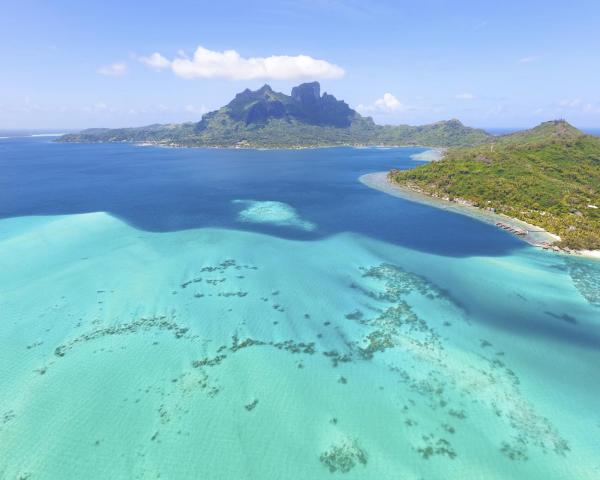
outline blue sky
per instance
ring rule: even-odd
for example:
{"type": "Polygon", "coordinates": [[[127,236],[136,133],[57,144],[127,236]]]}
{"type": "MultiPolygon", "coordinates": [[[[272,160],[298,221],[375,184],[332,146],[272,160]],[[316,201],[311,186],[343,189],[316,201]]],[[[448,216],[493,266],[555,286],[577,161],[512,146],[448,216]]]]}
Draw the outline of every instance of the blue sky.
{"type": "Polygon", "coordinates": [[[318,79],[323,88],[381,123],[419,124],[456,117],[469,125],[485,127],[527,127],[552,118],[565,118],[580,127],[600,127],[600,4],[597,0],[545,1],[462,1],[422,0],[418,1],[348,0],[264,1],[162,1],[0,0],[0,128],[73,128],[103,126],[125,126],[198,120],[203,112],[221,107],[241,90],[269,83],[274,89],[286,92],[300,82],[318,79]]]}

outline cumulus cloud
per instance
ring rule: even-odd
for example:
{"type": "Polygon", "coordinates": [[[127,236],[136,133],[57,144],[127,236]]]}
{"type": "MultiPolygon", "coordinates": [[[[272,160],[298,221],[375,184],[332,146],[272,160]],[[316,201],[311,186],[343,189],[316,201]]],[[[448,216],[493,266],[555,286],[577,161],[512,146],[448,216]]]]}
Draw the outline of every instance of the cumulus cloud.
{"type": "Polygon", "coordinates": [[[107,76],[123,76],[127,71],[127,64],[124,62],[116,62],[106,66],[100,67],[97,71],[99,74],[107,76]]]}
{"type": "Polygon", "coordinates": [[[165,68],[169,66],[175,74],[186,79],[201,78],[223,78],[237,80],[270,79],[281,80],[289,80],[303,78],[340,78],[346,73],[341,67],[328,62],[305,55],[289,56],[285,55],[277,56],[244,58],[236,50],[214,51],[198,46],[191,59],[181,52],[179,56],[171,61],[156,52],[149,56],[140,58],[142,62],[154,68],[165,68]]]}
{"type": "Polygon", "coordinates": [[[461,100],[471,100],[475,98],[475,95],[471,93],[460,93],[456,95],[455,94],[455,98],[461,100]]]}
{"type": "Polygon", "coordinates": [[[374,102],[375,107],[381,110],[394,111],[399,110],[403,107],[401,103],[395,96],[390,93],[385,93],[382,98],[378,99],[374,102]]]}
{"type": "Polygon", "coordinates": [[[152,55],[139,57],[138,60],[148,66],[157,70],[165,69],[171,66],[171,62],[166,58],[159,53],[155,52],[151,54],[152,55]]]}
{"type": "Polygon", "coordinates": [[[358,111],[364,113],[390,113],[405,110],[408,108],[398,100],[395,96],[390,93],[385,93],[382,97],[376,100],[370,105],[366,105],[360,104],[357,108],[358,111]]]}

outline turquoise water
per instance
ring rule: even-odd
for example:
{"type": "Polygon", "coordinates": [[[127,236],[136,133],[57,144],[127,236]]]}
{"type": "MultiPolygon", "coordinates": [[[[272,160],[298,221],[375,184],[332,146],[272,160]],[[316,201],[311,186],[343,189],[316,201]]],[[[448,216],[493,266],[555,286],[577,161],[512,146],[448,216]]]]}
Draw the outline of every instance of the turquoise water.
{"type": "Polygon", "coordinates": [[[600,359],[600,263],[536,251],[488,225],[372,191],[358,183],[358,174],[390,164],[413,165],[409,157],[416,149],[374,150],[333,149],[298,152],[232,152],[54,144],[43,140],[21,140],[4,147],[0,231],[0,479],[354,478],[359,479],[595,479],[600,477],[599,363],[600,359]],[[117,177],[127,186],[103,191],[117,177]],[[149,165],[136,176],[131,173],[146,160],[149,165]],[[301,160],[309,163],[311,176],[303,173],[301,160]],[[162,202],[148,203],[153,191],[162,202]]]}

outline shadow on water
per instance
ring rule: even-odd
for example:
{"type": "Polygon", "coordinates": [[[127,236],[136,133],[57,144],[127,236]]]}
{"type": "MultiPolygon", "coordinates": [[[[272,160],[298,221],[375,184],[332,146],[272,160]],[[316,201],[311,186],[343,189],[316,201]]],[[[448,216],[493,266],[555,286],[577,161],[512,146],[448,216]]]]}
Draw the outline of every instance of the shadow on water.
{"type": "Polygon", "coordinates": [[[550,322],[542,324],[537,331],[533,326],[529,332],[532,337],[538,337],[543,334],[543,335],[551,338],[558,343],[576,345],[580,347],[598,351],[600,350],[600,332],[596,326],[587,325],[583,326],[579,325],[579,321],[568,314],[561,313],[558,319],[552,315],[556,320],[554,323],[550,322]]]}
{"type": "Polygon", "coordinates": [[[343,232],[353,232],[412,249],[447,256],[504,255],[524,246],[521,242],[487,225],[466,217],[389,196],[364,186],[357,180],[361,174],[393,168],[411,168],[418,164],[409,157],[422,149],[413,148],[393,149],[359,149],[343,148],[269,151],[212,149],[171,149],[118,144],[81,145],[55,143],[47,139],[4,139],[0,144],[0,217],[83,213],[106,211],[143,230],[160,232],[206,227],[229,228],[260,232],[291,239],[312,240],[343,232]],[[235,199],[284,202],[294,208],[301,219],[318,225],[314,231],[264,224],[240,223],[237,219],[240,209],[235,199]]]}
{"type": "Polygon", "coordinates": [[[589,323],[590,310],[581,313],[586,320],[584,325],[574,316],[564,312],[543,311],[542,315],[536,314],[525,316],[516,315],[510,319],[504,317],[495,319],[494,315],[486,317],[487,321],[508,331],[516,332],[520,335],[527,335],[534,339],[542,337],[551,339],[558,344],[568,344],[593,350],[600,350],[600,332],[596,326],[589,323]]]}

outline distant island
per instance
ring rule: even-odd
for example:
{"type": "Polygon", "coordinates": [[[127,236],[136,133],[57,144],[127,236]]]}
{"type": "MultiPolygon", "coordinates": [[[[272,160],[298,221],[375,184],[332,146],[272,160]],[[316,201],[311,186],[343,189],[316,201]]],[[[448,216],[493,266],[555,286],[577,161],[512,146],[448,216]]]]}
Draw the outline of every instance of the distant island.
{"type": "Polygon", "coordinates": [[[420,126],[398,125],[378,125],[369,117],[363,117],[344,102],[327,93],[321,94],[318,81],[295,86],[289,95],[273,91],[268,84],[255,91],[245,89],[224,107],[204,115],[200,121],[180,124],[158,124],[134,128],[107,129],[97,128],[61,136],[57,141],[86,143],[129,142],[175,147],[274,148],[303,148],[333,146],[405,146],[416,145],[443,148],[443,158],[409,170],[392,170],[387,176],[391,183],[431,197],[448,200],[488,210],[538,226],[560,237],[555,246],[567,249],[600,250],[600,138],[585,134],[562,120],[546,122],[532,129],[498,137],[492,136],[483,130],[466,127],[456,119],[420,126]]]}
{"type": "Polygon", "coordinates": [[[589,250],[600,250],[600,138],[585,134],[563,120],[544,122],[533,129],[499,137],[480,145],[447,149],[442,160],[430,163],[408,170],[394,170],[388,173],[388,179],[394,184],[431,196],[478,207],[509,216],[540,227],[559,236],[561,240],[555,244],[564,249],[589,250]]]}
{"type": "Polygon", "coordinates": [[[236,95],[232,101],[218,110],[205,114],[200,121],[180,124],[158,124],[141,127],[112,129],[96,128],[62,136],[58,141],[65,142],[96,143],[101,142],[124,142],[147,143],[176,147],[280,148],[299,148],[333,146],[397,146],[424,145],[434,147],[442,147],[476,145],[490,140],[491,136],[483,130],[466,127],[456,119],[420,126],[398,125],[378,125],[369,117],[363,117],[344,102],[327,93],[321,94],[319,82],[302,84],[292,89],[291,95],[275,92],[268,84],[255,91],[247,89],[236,95]]]}

